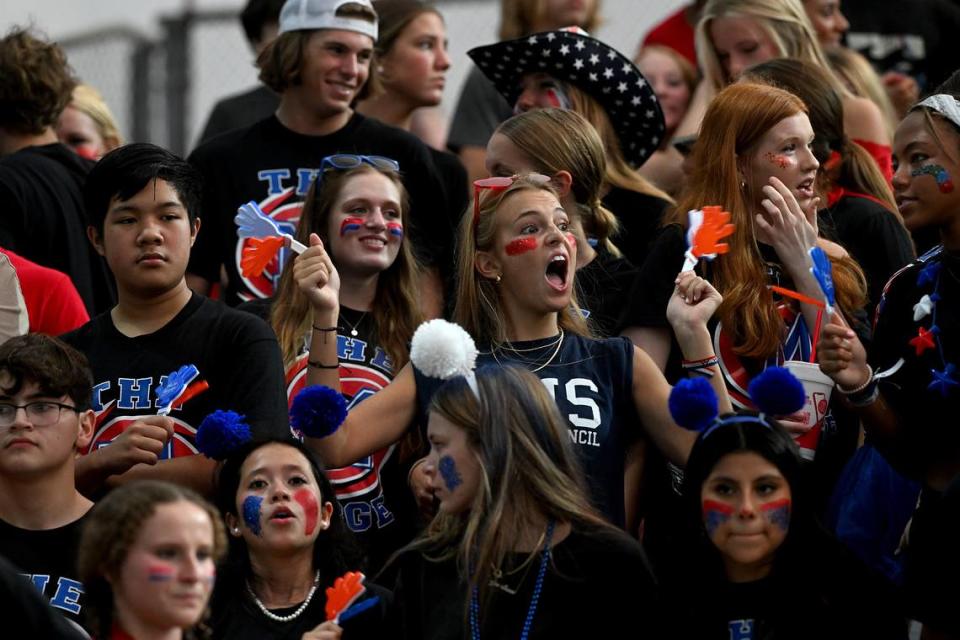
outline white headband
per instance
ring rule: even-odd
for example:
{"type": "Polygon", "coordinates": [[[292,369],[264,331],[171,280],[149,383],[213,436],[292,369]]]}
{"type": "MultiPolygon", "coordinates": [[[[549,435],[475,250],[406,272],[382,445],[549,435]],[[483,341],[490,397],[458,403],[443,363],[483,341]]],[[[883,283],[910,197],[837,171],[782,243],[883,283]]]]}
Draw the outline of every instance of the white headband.
{"type": "Polygon", "coordinates": [[[921,107],[925,107],[937,112],[949,120],[960,129],[960,104],[953,96],[946,94],[936,94],[928,97],[913,107],[915,109],[921,107]]]}

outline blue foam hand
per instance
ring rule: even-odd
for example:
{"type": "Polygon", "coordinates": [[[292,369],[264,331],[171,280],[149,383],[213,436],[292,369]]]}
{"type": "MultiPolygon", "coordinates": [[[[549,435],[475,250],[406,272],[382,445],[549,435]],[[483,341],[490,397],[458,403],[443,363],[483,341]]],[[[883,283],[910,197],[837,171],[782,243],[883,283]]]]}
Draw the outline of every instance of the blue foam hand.
{"type": "Polygon", "coordinates": [[[199,375],[199,371],[195,365],[190,364],[181,366],[181,367],[167,376],[157,388],[156,391],[158,410],[158,415],[166,415],[171,411],[173,403],[186,389],[191,382],[199,375]]]}
{"type": "Polygon", "coordinates": [[[823,249],[819,247],[813,247],[809,251],[813,264],[810,269],[811,272],[817,281],[825,297],[826,307],[827,312],[831,313],[836,301],[835,298],[835,291],[832,276],[832,264],[823,249]]]}
{"type": "Polygon", "coordinates": [[[238,227],[238,238],[263,238],[269,236],[280,236],[284,235],[274,221],[264,213],[253,200],[240,206],[234,220],[238,227]]]}

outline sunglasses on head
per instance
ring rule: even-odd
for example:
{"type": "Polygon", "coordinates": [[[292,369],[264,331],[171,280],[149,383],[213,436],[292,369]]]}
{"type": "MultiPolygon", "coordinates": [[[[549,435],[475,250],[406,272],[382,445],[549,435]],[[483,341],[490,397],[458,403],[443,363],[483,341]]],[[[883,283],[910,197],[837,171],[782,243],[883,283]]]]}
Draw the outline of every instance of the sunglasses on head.
{"type": "Polygon", "coordinates": [[[400,168],[398,162],[388,157],[373,155],[337,154],[324,157],[321,161],[320,170],[321,172],[333,169],[338,170],[347,170],[355,168],[365,164],[380,170],[398,172],[400,168]]]}
{"type": "Polygon", "coordinates": [[[486,190],[490,190],[494,192],[500,192],[507,189],[520,179],[526,179],[538,185],[542,185],[550,182],[550,177],[539,173],[520,174],[516,174],[512,176],[496,176],[477,180],[473,182],[474,191],[473,224],[475,229],[479,220],[480,207],[479,198],[482,191],[486,190]]]}

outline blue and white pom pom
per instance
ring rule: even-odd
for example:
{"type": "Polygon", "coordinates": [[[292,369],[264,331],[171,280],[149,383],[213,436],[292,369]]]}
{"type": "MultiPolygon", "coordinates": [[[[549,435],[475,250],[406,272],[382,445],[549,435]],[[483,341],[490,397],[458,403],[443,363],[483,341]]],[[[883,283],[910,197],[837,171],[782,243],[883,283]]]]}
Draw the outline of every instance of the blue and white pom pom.
{"type": "Polygon", "coordinates": [[[340,427],[347,415],[347,406],[342,394],[331,388],[323,385],[313,385],[304,388],[294,399],[290,411],[290,422],[292,427],[307,437],[316,438],[323,438],[332,434],[340,427]]]}
{"type": "Polygon", "coordinates": [[[704,430],[712,424],[719,412],[716,394],[708,380],[702,377],[681,379],[673,388],[669,397],[668,404],[671,415],[677,424],[687,429],[699,432],[704,430]]]}
{"type": "Polygon", "coordinates": [[[196,433],[195,440],[198,450],[208,458],[219,461],[224,460],[233,450],[251,440],[251,429],[244,421],[245,417],[233,411],[217,410],[205,417],[198,428],[196,433]]]}
{"type": "Polygon", "coordinates": [[[474,371],[478,352],[472,337],[460,326],[442,319],[434,319],[421,324],[413,335],[410,352],[411,363],[422,373],[430,377],[446,380],[459,376],[465,377],[471,389],[479,397],[474,371]]]}
{"type": "Polygon", "coordinates": [[[789,370],[783,367],[769,367],[750,382],[748,389],[749,396],[760,412],[773,416],[786,416],[791,415],[802,409],[806,401],[806,393],[802,384],[789,370]]]}

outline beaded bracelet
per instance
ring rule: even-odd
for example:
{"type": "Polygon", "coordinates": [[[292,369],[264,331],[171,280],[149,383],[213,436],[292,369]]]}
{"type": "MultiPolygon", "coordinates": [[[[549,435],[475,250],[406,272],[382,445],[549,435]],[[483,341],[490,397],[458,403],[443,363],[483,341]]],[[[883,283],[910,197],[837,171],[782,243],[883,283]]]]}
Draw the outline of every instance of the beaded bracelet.
{"type": "Polygon", "coordinates": [[[339,369],[339,364],[331,365],[325,365],[318,361],[314,361],[308,360],[307,364],[311,367],[319,369],[327,369],[331,370],[335,369],[339,369]]]}
{"type": "Polygon", "coordinates": [[[334,332],[338,331],[338,327],[319,327],[315,325],[312,326],[313,330],[321,332],[334,332]]]}
{"type": "Polygon", "coordinates": [[[874,382],[874,372],[871,366],[868,363],[867,367],[869,373],[866,381],[854,389],[845,389],[841,386],[837,385],[838,390],[844,395],[847,396],[858,394],[865,390],[874,382]]]}

